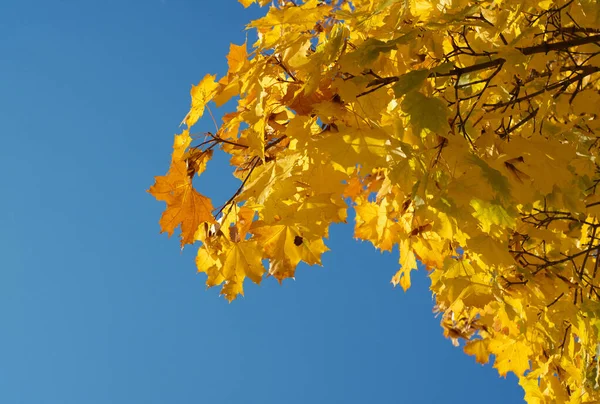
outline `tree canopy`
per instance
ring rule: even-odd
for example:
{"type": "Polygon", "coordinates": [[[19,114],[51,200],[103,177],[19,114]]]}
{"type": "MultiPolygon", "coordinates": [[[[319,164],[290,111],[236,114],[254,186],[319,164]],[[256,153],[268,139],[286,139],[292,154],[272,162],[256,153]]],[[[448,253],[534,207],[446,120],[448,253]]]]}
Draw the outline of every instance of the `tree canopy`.
{"type": "MultiPolygon", "coordinates": [[[[247,25],[259,35],[255,44],[230,45],[226,76],[206,75],[191,91],[191,108],[183,122],[185,129],[175,137],[169,172],[157,178],[149,192],[167,205],[159,224],[170,236],[180,226],[182,246],[198,242],[197,268],[207,275],[207,286],[221,285],[221,292],[229,301],[242,294],[245,277],[258,284],[267,275],[282,281],[294,276],[298,263],[320,264],[330,224],[346,222],[349,208],[355,211],[354,236],[386,251],[399,250],[399,269],[390,281],[406,290],[411,286],[411,273],[421,262],[429,273],[432,291],[445,335],[481,363],[487,363],[492,354],[499,374],[516,373],[529,403],[588,403],[600,401],[600,257],[600,175],[597,159],[600,148],[600,7],[596,0],[492,0],[359,0],[303,1],[282,0],[270,6],[265,16],[247,25]],[[215,207],[209,197],[194,188],[193,177],[203,174],[216,148],[229,154],[233,175],[241,181],[224,205],[215,207]],[[225,114],[216,133],[194,133],[192,128],[212,103],[219,107],[233,99],[238,108],[225,114]]],[[[246,7],[257,0],[240,0],[246,7]]],[[[271,1],[258,0],[262,7],[271,1]]]]}

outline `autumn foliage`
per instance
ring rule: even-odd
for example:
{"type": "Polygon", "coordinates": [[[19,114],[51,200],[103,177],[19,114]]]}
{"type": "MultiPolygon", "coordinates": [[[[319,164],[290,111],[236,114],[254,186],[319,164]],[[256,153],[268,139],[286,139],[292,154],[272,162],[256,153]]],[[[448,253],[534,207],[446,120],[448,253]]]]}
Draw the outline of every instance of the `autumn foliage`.
{"type": "MultiPolygon", "coordinates": [[[[388,0],[281,1],[248,27],[259,33],[254,45],[231,45],[225,77],[205,76],[191,91],[192,102],[182,133],[175,137],[170,169],[149,191],[167,205],[159,225],[170,235],[180,226],[182,245],[200,242],[196,266],[207,275],[207,286],[222,285],[222,293],[230,301],[243,292],[244,279],[259,283],[266,274],[280,281],[293,276],[298,263],[320,264],[330,224],[346,221],[348,208],[355,211],[355,238],[370,241],[379,250],[400,250],[400,268],[391,281],[407,290],[418,262],[427,267],[444,334],[483,364],[492,356],[501,376],[514,371],[529,403],[591,403],[600,401],[600,256],[600,175],[597,159],[600,148],[600,7],[595,0],[548,1],[388,0]],[[225,204],[215,208],[209,198],[193,187],[193,177],[203,173],[216,148],[229,154],[233,175],[241,181],[225,204]],[[216,133],[193,134],[192,128],[212,101],[217,107],[234,98],[238,108],[226,114],[216,133]]],[[[255,1],[241,0],[245,7],[255,1]]]]}

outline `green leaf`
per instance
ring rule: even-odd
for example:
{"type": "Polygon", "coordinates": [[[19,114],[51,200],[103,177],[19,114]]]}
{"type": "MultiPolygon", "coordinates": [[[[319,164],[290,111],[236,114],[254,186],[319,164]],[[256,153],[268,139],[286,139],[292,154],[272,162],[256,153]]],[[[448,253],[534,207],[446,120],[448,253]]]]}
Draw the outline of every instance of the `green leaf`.
{"type": "MultiPolygon", "coordinates": [[[[512,212],[509,208],[493,202],[489,202],[473,199],[470,204],[474,211],[473,216],[478,220],[483,231],[487,233],[492,231],[492,225],[495,225],[502,229],[514,229],[516,225],[515,212],[512,212]]],[[[500,263],[505,261],[498,256],[494,255],[494,258],[497,258],[500,263]]],[[[484,241],[478,240],[478,244],[480,247],[484,241]]],[[[502,248],[496,247],[499,251],[502,248]]],[[[487,249],[492,249],[489,245],[487,249]]]]}
{"type": "Polygon", "coordinates": [[[448,108],[443,100],[432,97],[428,97],[419,92],[412,91],[405,95],[404,99],[401,104],[402,110],[410,116],[410,122],[416,134],[420,134],[422,130],[427,129],[442,136],[446,135],[450,128],[447,120],[448,112],[448,108]]]}
{"type": "Polygon", "coordinates": [[[449,73],[451,70],[455,68],[454,64],[450,62],[446,62],[439,65],[432,69],[431,70],[432,73],[445,74],[449,73]]]}
{"type": "Polygon", "coordinates": [[[430,71],[426,69],[419,69],[399,76],[398,81],[394,84],[392,88],[397,99],[405,95],[411,91],[418,90],[422,85],[428,76],[430,71]]]}
{"type": "Polygon", "coordinates": [[[497,170],[488,165],[485,161],[475,155],[471,155],[470,159],[469,157],[470,162],[478,166],[481,170],[482,174],[497,193],[502,197],[507,197],[510,195],[509,180],[505,177],[497,170]]]}

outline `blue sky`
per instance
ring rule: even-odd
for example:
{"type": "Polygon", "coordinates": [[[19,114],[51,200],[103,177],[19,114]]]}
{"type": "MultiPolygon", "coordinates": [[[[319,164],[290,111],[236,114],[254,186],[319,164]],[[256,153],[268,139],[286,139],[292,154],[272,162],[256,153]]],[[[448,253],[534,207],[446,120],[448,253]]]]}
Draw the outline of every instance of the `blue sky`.
{"type": "MultiPolygon", "coordinates": [[[[159,234],[158,222],[163,206],[144,191],[167,169],[173,136],[189,105],[189,88],[207,73],[224,74],[229,43],[245,41],[244,25],[262,12],[256,5],[246,10],[234,0],[208,2],[185,0],[30,0],[4,0],[0,6],[0,114],[2,190],[0,201],[0,403],[52,404],[135,403],[495,403],[522,402],[523,393],[512,376],[502,380],[491,366],[482,367],[445,339],[433,311],[426,273],[417,274],[408,294],[388,283],[397,267],[396,255],[378,253],[368,244],[353,241],[351,226],[334,226],[322,267],[299,267],[296,279],[280,286],[273,280],[246,287],[246,297],[229,304],[213,289],[205,291],[204,276],[195,273],[193,247],[180,253],[177,239],[159,234]]],[[[198,185],[218,201],[233,191],[224,159],[218,159],[198,185]]],[[[204,131],[214,128],[209,119],[203,120],[204,131]]]]}

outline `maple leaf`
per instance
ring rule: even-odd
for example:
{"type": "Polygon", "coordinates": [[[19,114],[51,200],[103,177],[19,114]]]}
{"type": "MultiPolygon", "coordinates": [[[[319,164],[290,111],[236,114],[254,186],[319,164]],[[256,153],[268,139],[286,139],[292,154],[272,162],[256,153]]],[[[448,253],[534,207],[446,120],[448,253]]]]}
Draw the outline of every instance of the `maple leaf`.
{"type": "Polygon", "coordinates": [[[429,74],[429,71],[426,69],[421,69],[412,71],[399,76],[397,82],[392,86],[396,98],[400,98],[401,96],[405,95],[411,91],[418,90],[422,85],[425,81],[429,74]]]}
{"type": "Polygon", "coordinates": [[[242,69],[245,62],[247,58],[246,43],[242,45],[237,45],[231,44],[229,54],[228,53],[227,58],[229,69],[229,74],[235,73],[242,69]]]}
{"type": "Polygon", "coordinates": [[[490,354],[488,348],[488,341],[481,339],[476,340],[468,341],[464,348],[464,352],[470,355],[475,356],[477,363],[484,364],[488,363],[490,354]]]}
{"type": "Polygon", "coordinates": [[[399,224],[389,219],[388,214],[389,205],[385,199],[379,204],[368,202],[362,202],[355,207],[356,215],[356,223],[354,236],[357,238],[371,241],[375,247],[379,248],[384,251],[391,250],[396,241],[396,235],[398,234],[400,226],[399,224]]]}
{"type": "Polygon", "coordinates": [[[198,272],[203,272],[207,274],[207,278],[206,283],[207,287],[212,287],[223,283],[225,279],[221,272],[222,264],[218,259],[212,257],[209,251],[205,248],[199,248],[196,259],[196,265],[198,269],[198,272]]]}
{"type": "MultiPolygon", "coordinates": [[[[209,198],[199,193],[194,189],[187,162],[191,157],[186,157],[185,150],[192,141],[187,130],[181,134],[175,136],[173,149],[172,161],[167,175],[155,177],[155,184],[147,191],[157,199],[167,202],[167,207],[160,220],[161,232],[167,232],[170,237],[177,227],[181,225],[181,245],[190,244],[195,241],[194,235],[202,223],[214,223],[214,218],[212,214],[213,207],[209,198]]],[[[202,171],[209,156],[201,157],[202,162],[198,163],[198,157],[195,164],[200,164],[195,168],[202,171]]]]}
{"type": "Polygon", "coordinates": [[[157,178],[149,192],[167,205],[160,222],[161,230],[170,234],[180,225],[183,243],[201,242],[196,261],[209,287],[222,285],[221,293],[230,301],[242,294],[245,277],[260,283],[265,270],[279,281],[295,276],[298,263],[320,264],[331,223],[345,223],[350,209],[356,213],[354,237],[371,242],[378,249],[399,252],[400,269],[391,280],[406,291],[411,285],[411,272],[419,266],[426,267],[444,334],[456,345],[465,340],[464,352],[483,364],[493,355],[500,375],[515,372],[529,402],[600,402],[597,351],[600,338],[598,250],[600,246],[600,142],[600,121],[597,109],[600,93],[600,15],[595,1],[536,1],[462,2],[412,1],[299,1],[239,0],[243,6],[271,4],[264,16],[248,24],[259,37],[252,47],[231,45],[227,59],[228,71],[217,83],[216,76],[207,75],[191,90],[192,106],[184,121],[188,128],[175,138],[169,172],[157,178]],[[233,173],[240,182],[213,218],[211,201],[193,187],[192,178],[205,172],[214,153],[228,153],[233,173]],[[187,130],[201,118],[210,101],[221,107],[234,98],[238,102],[234,112],[225,113],[217,131],[199,142],[187,130]]]}
{"type": "Polygon", "coordinates": [[[337,133],[331,133],[318,142],[319,146],[330,153],[332,162],[344,172],[351,172],[359,164],[367,172],[374,168],[385,165],[385,161],[386,149],[385,144],[388,139],[387,134],[380,129],[375,129],[358,130],[351,128],[339,127],[337,133]]]}
{"type": "Polygon", "coordinates": [[[296,227],[286,224],[281,224],[269,225],[263,222],[256,222],[251,229],[256,241],[263,248],[265,257],[272,260],[272,264],[269,270],[270,274],[280,281],[286,278],[294,276],[295,269],[299,262],[303,261],[311,265],[317,264],[321,265],[321,254],[328,250],[321,238],[313,239],[306,239],[296,227]]]}
{"type": "Polygon", "coordinates": [[[227,283],[222,292],[231,302],[238,294],[243,294],[243,281],[247,276],[255,283],[259,284],[265,271],[261,261],[262,257],[255,241],[243,241],[234,244],[229,250],[224,260],[221,272],[227,283]]]}
{"type": "Polygon", "coordinates": [[[396,285],[400,284],[404,291],[407,291],[411,285],[410,272],[417,269],[417,262],[416,257],[414,253],[411,248],[410,241],[408,240],[403,240],[400,245],[400,264],[401,268],[392,279],[392,283],[396,285]]]}
{"type": "Polygon", "coordinates": [[[532,353],[531,348],[524,342],[520,340],[513,340],[505,338],[500,340],[494,339],[489,342],[489,351],[496,356],[494,367],[497,368],[501,376],[505,376],[510,371],[514,372],[517,376],[521,376],[530,368],[529,361],[529,357],[532,353]]]}
{"type": "Polygon", "coordinates": [[[424,129],[428,129],[433,132],[443,136],[445,136],[450,129],[447,121],[448,113],[448,109],[445,103],[441,100],[437,98],[428,97],[419,92],[412,91],[407,93],[401,105],[403,111],[407,113],[410,118],[410,123],[418,134],[424,129]]]}
{"type": "Polygon", "coordinates": [[[194,125],[203,114],[206,104],[212,99],[219,84],[215,82],[216,75],[206,75],[199,83],[197,86],[192,86],[190,93],[192,99],[191,108],[189,112],[184,119],[184,121],[188,127],[188,128],[194,125]]]}
{"type": "Polygon", "coordinates": [[[212,214],[213,207],[210,199],[196,191],[193,187],[192,182],[187,173],[187,165],[182,161],[173,161],[167,175],[163,176],[155,177],[156,182],[148,191],[158,199],[167,201],[167,207],[160,220],[161,232],[167,232],[171,237],[176,227],[181,226],[181,241],[182,245],[193,243],[195,240],[194,235],[202,223],[214,223],[214,218],[212,214]]]}

